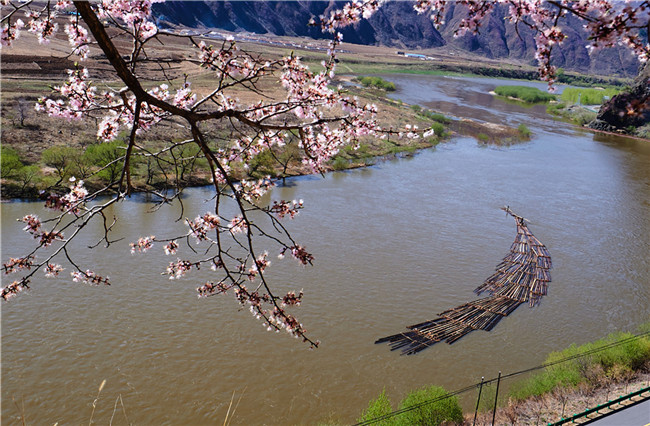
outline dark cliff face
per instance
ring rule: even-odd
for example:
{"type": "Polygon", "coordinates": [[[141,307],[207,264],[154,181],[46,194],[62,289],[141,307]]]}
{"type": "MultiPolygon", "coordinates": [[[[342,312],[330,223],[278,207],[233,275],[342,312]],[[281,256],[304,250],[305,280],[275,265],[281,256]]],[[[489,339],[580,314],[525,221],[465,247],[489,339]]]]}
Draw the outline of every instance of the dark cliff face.
{"type": "MultiPolygon", "coordinates": [[[[447,25],[439,31],[434,28],[427,14],[419,15],[413,10],[413,3],[396,1],[385,4],[369,20],[364,20],[355,26],[343,29],[344,41],[357,44],[378,45],[410,49],[422,49],[442,46],[446,44],[491,58],[509,58],[520,59],[534,65],[535,45],[532,31],[523,25],[518,28],[504,20],[508,12],[507,6],[498,6],[484,22],[479,34],[467,34],[459,38],[453,38],[453,31],[467,14],[466,8],[450,2],[446,16],[447,25]]],[[[193,28],[216,28],[231,31],[246,31],[261,34],[272,34],[284,36],[299,36],[315,38],[329,38],[317,28],[308,26],[310,18],[328,14],[333,10],[344,7],[345,1],[170,1],[154,5],[154,13],[161,22],[193,28]]],[[[639,68],[638,60],[628,51],[620,47],[596,51],[590,55],[585,47],[588,43],[587,36],[579,20],[569,17],[562,26],[570,37],[554,49],[553,58],[554,65],[579,72],[630,77],[637,75],[639,68]]]]}
{"type": "Polygon", "coordinates": [[[634,84],[630,90],[621,93],[615,96],[601,107],[597,117],[593,122],[589,123],[589,127],[599,130],[614,131],[631,127],[639,127],[650,124],[650,62],[648,62],[636,78],[634,84]]]}

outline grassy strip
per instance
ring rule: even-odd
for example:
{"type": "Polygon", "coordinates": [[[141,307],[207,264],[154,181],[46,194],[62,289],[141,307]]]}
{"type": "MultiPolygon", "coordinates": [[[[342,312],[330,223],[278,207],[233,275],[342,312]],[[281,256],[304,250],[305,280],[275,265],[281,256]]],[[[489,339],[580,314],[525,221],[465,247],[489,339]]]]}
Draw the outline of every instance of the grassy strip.
{"type": "Polygon", "coordinates": [[[610,98],[619,93],[620,93],[621,89],[615,88],[597,89],[593,88],[566,88],[561,95],[561,100],[565,102],[574,103],[579,103],[585,105],[599,105],[603,103],[606,97],[610,98]]]}
{"type": "Polygon", "coordinates": [[[358,78],[359,82],[365,87],[371,87],[387,91],[395,91],[396,87],[394,83],[387,81],[382,78],[378,76],[362,76],[358,78]]]}
{"type": "Polygon", "coordinates": [[[443,124],[447,124],[451,123],[451,119],[447,117],[440,113],[438,113],[428,109],[424,109],[419,105],[416,104],[411,106],[411,109],[419,115],[427,118],[436,122],[443,124]]]}
{"type": "MultiPolygon", "coordinates": [[[[547,367],[544,371],[514,386],[509,395],[516,400],[522,400],[534,397],[538,397],[563,387],[572,388],[582,385],[596,386],[604,382],[629,380],[636,373],[648,368],[650,361],[650,336],[645,336],[637,339],[629,339],[635,336],[631,333],[615,333],[597,341],[577,346],[573,345],[566,349],[549,354],[546,360],[547,365],[569,357],[577,357],[572,360],[547,367]],[[584,356],[579,356],[603,346],[622,342],[627,339],[631,340],[620,344],[611,346],[607,349],[584,356]]],[[[644,332],[650,330],[650,322],[641,327],[644,332]]]]}
{"type": "Polygon", "coordinates": [[[542,91],[534,87],[522,86],[508,86],[497,86],[495,89],[495,93],[500,96],[515,98],[529,103],[541,103],[548,102],[555,99],[554,95],[542,91]]]}

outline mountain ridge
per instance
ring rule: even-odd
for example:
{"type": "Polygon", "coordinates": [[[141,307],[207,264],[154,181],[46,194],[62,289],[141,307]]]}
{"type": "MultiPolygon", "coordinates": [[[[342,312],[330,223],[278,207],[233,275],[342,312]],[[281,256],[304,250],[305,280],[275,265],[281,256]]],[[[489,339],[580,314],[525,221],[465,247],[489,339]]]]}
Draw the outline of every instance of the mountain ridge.
{"type": "MultiPolygon", "coordinates": [[[[341,31],[345,42],[366,45],[378,45],[413,50],[434,48],[446,45],[492,59],[515,59],[535,66],[535,48],[534,35],[530,29],[523,27],[516,28],[504,19],[508,13],[507,7],[499,5],[485,20],[478,34],[469,34],[456,38],[452,35],[458,24],[467,14],[467,10],[450,2],[445,18],[447,24],[438,31],[426,14],[419,15],[414,11],[412,2],[387,2],[371,17],[341,31]]],[[[343,7],[344,1],[300,1],[172,1],[154,4],[153,11],[161,26],[182,26],[190,28],[219,29],[233,32],[244,31],[259,34],[267,34],[325,39],[329,36],[321,32],[319,28],[308,25],[309,20],[343,7]]],[[[554,65],[570,70],[589,74],[610,75],[629,78],[638,75],[640,66],[633,54],[623,47],[619,47],[597,50],[590,54],[587,49],[588,35],[577,18],[567,17],[562,25],[569,36],[565,42],[555,48],[552,60],[554,65]]]]}

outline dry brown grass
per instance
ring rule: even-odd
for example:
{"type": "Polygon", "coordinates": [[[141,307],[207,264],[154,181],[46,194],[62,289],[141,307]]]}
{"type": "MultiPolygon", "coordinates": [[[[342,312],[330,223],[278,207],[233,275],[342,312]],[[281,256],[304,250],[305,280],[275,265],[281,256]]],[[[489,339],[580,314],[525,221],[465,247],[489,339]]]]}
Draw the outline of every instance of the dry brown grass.
{"type": "MultiPolygon", "coordinates": [[[[650,385],[650,373],[641,373],[634,375],[627,374],[617,379],[605,380],[600,379],[589,384],[581,385],[574,389],[570,388],[558,388],[553,392],[542,397],[531,398],[523,401],[509,400],[506,405],[497,409],[495,425],[544,425],[586,410],[613,399],[650,385]]],[[[487,413],[479,413],[476,424],[482,426],[492,425],[492,412],[487,413]]],[[[470,424],[474,414],[465,418],[470,424]]]]}

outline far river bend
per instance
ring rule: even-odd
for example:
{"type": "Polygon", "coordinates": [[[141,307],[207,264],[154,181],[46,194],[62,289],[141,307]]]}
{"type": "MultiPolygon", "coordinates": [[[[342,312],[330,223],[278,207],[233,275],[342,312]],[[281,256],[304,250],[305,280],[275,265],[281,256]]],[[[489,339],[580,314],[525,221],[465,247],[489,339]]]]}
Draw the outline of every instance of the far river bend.
{"type": "MultiPolygon", "coordinates": [[[[120,248],[86,250],[91,238],[79,243],[77,261],[111,276],[111,287],[91,288],[67,279],[34,281],[32,291],[2,305],[2,420],[12,425],[23,412],[28,424],[87,424],[100,382],[107,381],[96,406],[94,421],[101,424],[126,424],[120,397],[129,422],[136,424],[222,424],[232,395],[240,400],[232,424],[312,424],[330,419],[350,424],[384,388],[395,404],[410,390],[435,383],[453,391],[487,378],[541,364],[548,352],[592,340],[614,331],[632,330],[650,317],[650,142],[595,134],[551,119],[541,106],[526,108],[496,99],[488,94],[502,80],[429,76],[389,76],[400,87],[395,97],[452,114],[514,125],[524,123],[535,133],[532,141],[506,148],[479,146],[474,139],[458,138],[410,158],[384,162],[366,169],[295,179],[273,191],[273,199],[304,199],[306,207],[290,225],[295,237],[316,255],[315,267],[305,268],[275,258],[268,275],[279,287],[306,291],[303,305],[295,312],[314,338],[324,343],[314,352],[293,339],[269,333],[229,296],[197,300],[194,288],[209,276],[208,270],[176,282],[159,275],[169,260],[157,250],[146,256],[131,256],[125,246],[139,236],[163,234],[176,225],[177,207],[166,207],[153,216],[139,196],[115,208],[122,222],[118,233],[126,238],[120,248]],[[453,345],[439,344],[415,356],[405,357],[373,343],[376,338],[402,331],[405,326],[433,318],[436,313],[473,299],[472,290],[488,276],[509,248],[515,233],[513,220],[498,209],[504,204],[531,220],[530,230],[551,250],[554,266],[549,294],[536,309],[521,307],[489,333],[476,331],[453,345]]],[[[2,260],[25,253],[32,242],[14,219],[41,209],[40,203],[2,203],[2,260]]],[[[193,217],[209,209],[210,189],[187,190],[186,216],[193,217]]],[[[473,409],[474,394],[460,398],[468,411],[473,409]]]]}

